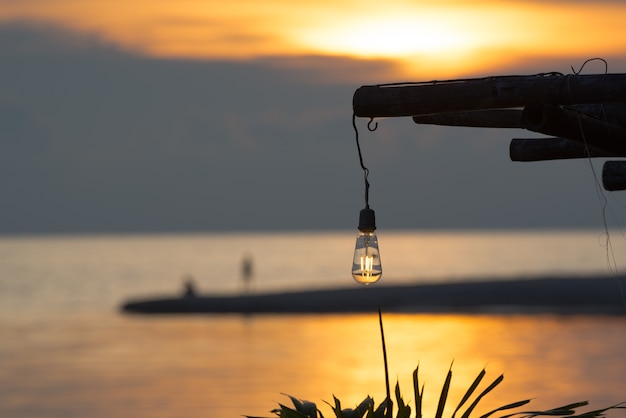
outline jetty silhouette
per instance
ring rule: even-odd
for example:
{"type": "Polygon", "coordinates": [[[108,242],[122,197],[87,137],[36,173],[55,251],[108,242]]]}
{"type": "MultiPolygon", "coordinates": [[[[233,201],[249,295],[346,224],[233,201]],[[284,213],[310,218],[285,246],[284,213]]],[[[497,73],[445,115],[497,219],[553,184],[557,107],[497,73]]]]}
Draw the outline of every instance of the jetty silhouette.
{"type": "Polygon", "coordinates": [[[128,300],[121,307],[122,312],[130,314],[216,314],[239,313],[247,314],[262,313],[271,314],[308,313],[375,313],[380,305],[385,312],[410,313],[544,314],[595,314],[626,315],[626,306],[622,299],[619,277],[569,278],[548,278],[402,285],[379,285],[326,289],[235,295],[197,295],[193,297],[158,297],[128,300]]]}

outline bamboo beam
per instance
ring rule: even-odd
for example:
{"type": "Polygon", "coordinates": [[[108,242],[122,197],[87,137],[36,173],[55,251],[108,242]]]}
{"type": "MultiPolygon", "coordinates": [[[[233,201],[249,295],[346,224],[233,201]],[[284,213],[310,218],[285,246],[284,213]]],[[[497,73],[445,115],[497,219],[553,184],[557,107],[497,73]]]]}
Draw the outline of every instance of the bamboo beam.
{"type": "Polygon", "coordinates": [[[496,109],[494,110],[482,110],[465,112],[447,113],[429,115],[413,116],[414,122],[418,124],[445,125],[450,126],[475,127],[504,128],[523,128],[521,121],[522,109],[496,109]]]}
{"type": "Polygon", "coordinates": [[[578,75],[551,75],[513,76],[498,76],[473,79],[400,84],[364,86],[357,89],[353,96],[353,111],[357,117],[392,117],[415,116],[492,109],[519,108],[535,102],[545,102],[557,105],[566,105],[596,103],[626,103],[626,74],[578,75]]]}
{"type": "Polygon", "coordinates": [[[603,167],[602,179],[604,188],[609,191],[613,191],[626,190],[626,161],[606,161],[603,167]]]}
{"type": "MultiPolygon", "coordinates": [[[[460,112],[413,116],[414,123],[423,124],[466,127],[509,128],[524,128],[521,121],[522,109],[491,109],[487,110],[480,110],[460,112]]],[[[590,104],[572,105],[565,107],[566,109],[580,112],[597,119],[609,123],[617,125],[626,126],[626,103],[598,103],[596,104],[590,104]]]]}
{"type": "Polygon", "coordinates": [[[569,139],[603,151],[614,156],[626,155],[626,127],[609,124],[576,111],[568,110],[555,105],[547,105],[538,103],[527,106],[522,113],[522,123],[526,129],[543,134],[569,139]]]}
{"type": "Polygon", "coordinates": [[[624,103],[605,103],[585,104],[566,107],[569,109],[578,111],[605,122],[617,125],[626,126],[626,102],[624,103]]]}
{"type": "Polygon", "coordinates": [[[594,148],[587,147],[583,144],[563,138],[535,138],[529,139],[515,138],[511,140],[509,151],[511,161],[525,162],[566,159],[606,157],[617,156],[594,148]]]}

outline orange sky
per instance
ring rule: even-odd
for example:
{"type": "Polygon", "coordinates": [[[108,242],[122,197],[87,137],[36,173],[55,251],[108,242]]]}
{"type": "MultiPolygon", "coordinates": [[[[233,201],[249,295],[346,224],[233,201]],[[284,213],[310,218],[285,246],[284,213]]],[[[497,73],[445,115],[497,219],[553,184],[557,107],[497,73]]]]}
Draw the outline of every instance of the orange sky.
{"type": "Polygon", "coordinates": [[[428,70],[436,69],[441,74],[477,71],[495,67],[531,56],[576,57],[575,64],[582,57],[623,55],[626,50],[626,2],[612,1],[598,1],[432,0],[428,1],[390,0],[385,2],[366,0],[229,0],[225,1],[185,0],[32,0],[23,1],[0,0],[0,21],[31,21],[55,24],[66,28],[96,35],[123,48],[158,57],[209,58],[230,59],[317,54],[374,59],[390,59],[401,65],[428,70]]]}

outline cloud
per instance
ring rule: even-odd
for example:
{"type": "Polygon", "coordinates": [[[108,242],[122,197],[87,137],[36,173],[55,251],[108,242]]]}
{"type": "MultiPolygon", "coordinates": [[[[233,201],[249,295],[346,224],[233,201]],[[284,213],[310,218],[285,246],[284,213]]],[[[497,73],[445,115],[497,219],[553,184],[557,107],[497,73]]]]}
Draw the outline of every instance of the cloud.
{"type": "MultiPolygon", "coordinates": [[[[345,82],[360,66],[354,60],[303,58],[290,62],[286,59],[226,62],[152,59],[133,55],[90,37],[77,43],[74,36],[45,27],[0,26],[0,62],[4,71],[0,83],[0,208],[0,233],[52,232],[354,229],[363,201],[363,183],[351,123],[353,91],[371,75],[345,82]],[[322,71],[340,71],[333,83],[311,75],[322,71]]],[[[508,139],[520,132],[442,128],[414,125],[410,119],[383,119],[377,131],[369,134],[360,120],[364,157],[370,170],[371,200],[381,228],[580,227],[602,225],[593,178],[584,161],[526,164],[508,162],[508,139]]]]}

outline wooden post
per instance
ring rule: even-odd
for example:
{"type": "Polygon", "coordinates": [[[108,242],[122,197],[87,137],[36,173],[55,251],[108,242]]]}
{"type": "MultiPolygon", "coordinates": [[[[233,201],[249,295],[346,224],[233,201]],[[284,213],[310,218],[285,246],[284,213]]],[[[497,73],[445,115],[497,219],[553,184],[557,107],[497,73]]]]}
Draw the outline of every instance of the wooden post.
{"type": "Polygon", "coordinates": [[[619,156],[626,154],[626,127],[609,124],[581,113],[559,107],[554,105],[537,104],[527,105],[522,114],[522,123],[526,129],[548,135],[569,139],[606,152],[610,155],[619,156]]]}
{"type": "Polygon", "coordinates": [[[512,161],[526,162],[565,159],[605,157],[616,156],[591,147],[587,147],[583,144],[563,138],[535,138],[529,139],[513,138],[510,144],[509,152],[512,161]]]}
{"type": "MultiPolygon", "coordinates": [[[[456,80],[362,86],[355,91],[353,98],[353,110],[356,117],[400,117],[411,116],[416,123],[455,126],[510,128],[523,128],[555,137],[542,139],[513,139],[510,146],[510,156],[513,161],[531,161],[576,158],[617,156],[626,157],[626,74],[568,75],[551,73],[526,76],[502,76],[456,80]]],[[[611,161],[604,164],[603,181],[606,190],[626,190],[626,161],[611,161]]]]}
{"type": "Polygon", "coordinates": [[[603,181],[603,186],[606,190],[611,191],[626,190],[626,161],[606,161],[603,167],[602,179],[603,181]]]}
{"type": "Polygon", "coordinates": [[[523,128],[521,121],[522,110],[516,109],[497,109],[493,110],[482,110],[465,112],[447,113],[428,115],[413,116],[414,122],[420,124],[427,124],[452,126],[475,127],[504,128],[523,128]]]}
{"type": "Polygon", "coordinates": [[[392,117],[415,116],[492,109],[521,108],[531,103],[542,102],[557,105],[564,105],[598,103],[626,103],[626,74],[576,75],[551,75],[511,76],[500,76],[472,79],[384,85],[362,86],[355,91],[353,98],[353,110],[357,117],[392,117]]]}

